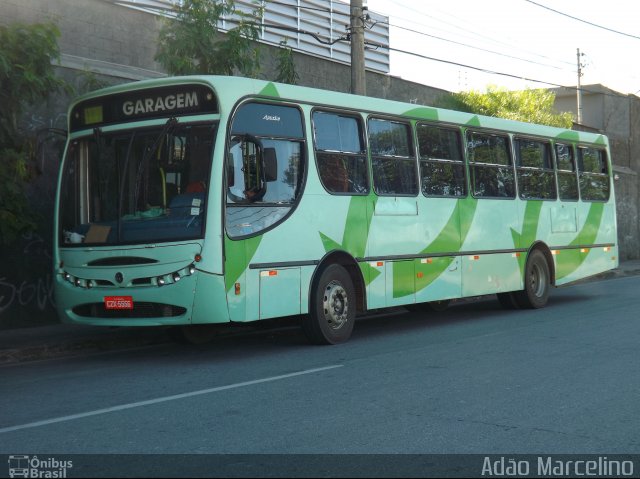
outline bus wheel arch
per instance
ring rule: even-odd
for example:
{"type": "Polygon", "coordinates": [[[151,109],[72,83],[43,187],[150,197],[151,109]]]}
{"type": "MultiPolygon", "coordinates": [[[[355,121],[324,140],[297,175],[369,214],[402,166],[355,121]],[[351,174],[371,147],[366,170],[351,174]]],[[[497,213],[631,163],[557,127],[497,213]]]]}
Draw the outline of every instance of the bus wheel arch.
{"type": "Polygon", "coordinates": [[[514,293],[515,302],[520,308],[537,309],[546,306],[551,287],[555,282],[555,270],[550,250],[544,243],[538,242],[531,247],[527,255],[523,276],[524,285],[523,289],[514,293]]]}
{"type": "Polygon", "coordinates": [[[355,321],[356,314],[361,308],[364,303],[364,282],[356,261],[348,253],[337,251],[330,253],[324,257],[316,269],[311,280],[309,294],[309,313],[302,318],[302,327],[305,334],[310,341],[315,344],[336,344],[348,340],[351,335],[355,321]]]}
{"type": "Polygon", "coordinates": [[[534,250],[540,250],[544,255],[549,269],[550,277],[550,284],[555,287],[555,265],[553,257],[551,250],[546,243],[539,241],[533,243],[529,250],[527,254],[527,259],[534,250]]]}

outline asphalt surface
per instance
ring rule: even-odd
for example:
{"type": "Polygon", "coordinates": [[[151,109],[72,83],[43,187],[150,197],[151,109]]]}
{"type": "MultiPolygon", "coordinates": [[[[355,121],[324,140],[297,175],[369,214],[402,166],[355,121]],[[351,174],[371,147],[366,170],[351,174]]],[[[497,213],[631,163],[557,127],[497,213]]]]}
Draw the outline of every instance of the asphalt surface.
{"type": "MultiPolygon", "coordinates": [[[[0,365],[92,354],[98,354],[111,351],[141,348],[162,344],[174,341],[168,328],[109,328],[79,325],[55,324],[53,325],[0,331],[0,365]]],[[[291,327],[292,321],[276,322],[263,325],[222,325],[216,336],[231,336],[247,334],[262,330],[266,327],[291,327]]],[[[629,260],[621,263],[617,269],[580,281],[580,283],[636,275],[640,275],[640,260],[629,260]]]]}

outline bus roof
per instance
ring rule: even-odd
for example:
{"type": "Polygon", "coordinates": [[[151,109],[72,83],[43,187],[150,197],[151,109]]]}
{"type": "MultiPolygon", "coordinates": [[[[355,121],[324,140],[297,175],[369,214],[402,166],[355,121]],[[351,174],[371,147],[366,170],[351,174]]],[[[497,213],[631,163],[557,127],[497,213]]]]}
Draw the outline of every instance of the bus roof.
{"type": "Polygon", "coordinates": [[[122,84],[95,91],[82,96],[75,100],[71,106],[70,111],[78,103],[103,96],[152,88],[193,83],[210,85],[217,91],[225,91],[225,95],[219,95],[220,108],[221,112],[229,112],[240,99],[247,97],[277,98],[281,100],[339,109],[345,109],[387,116],[399,116],[418,120],[437,121],[469,127],[485,128],[525,135],[542,136],[560,140],[584,142],[607,145],[608,141],[604,134],[586,132],[475,114],[397,101],[301,86],[285,84],[242,77],[206,75],[168,77],[122,84]]]}

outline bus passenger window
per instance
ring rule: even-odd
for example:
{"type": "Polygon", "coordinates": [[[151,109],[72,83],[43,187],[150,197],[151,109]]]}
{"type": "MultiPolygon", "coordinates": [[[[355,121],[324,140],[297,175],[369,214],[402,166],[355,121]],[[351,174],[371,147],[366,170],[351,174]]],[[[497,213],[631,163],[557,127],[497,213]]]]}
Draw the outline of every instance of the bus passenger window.
{"type": "Polygon", "coordinates": [[[604,150],[598,148],[578,146],[578,163],[580,194],[582,199],[588,201],[607,201],[609,198],[609,180],[606,154],[604,150]]]}
{"type": "Polygon", "coordinates": [[[555,146],[558,186],[560,199],[563,200],[577,201],[579,198],[575,164],[575,159],[573,146],[564,144],[557,143],[555,146]]]}
{"type": "Polygon", "coordinates": [[[417,194],[418,190],[416,166],[414,153],[412,145],[410,125],[394,121],[379,119],[370,119],[368,123],[370,146],[371,150],[374,186],[377,195],[404,196],[413,196],[417,194]]]}
{"type": "Polygon", "coordinates": [[[520,138],[514,140],[515,147],[518,185],[520,197],[523,199],[556,199],[556,191],[555,176],[551,160],[551,151],[549,142],[536,140],[520,138]]]}
{"type": "Polygon", "coordinates": [[[419,123],[417,129],[420,163],[420,171],[422,182],[422,193],[426,196],[441,196],[454,197],[466,195],[466,187],[465,170],[461,146],[460,134],[458,130],[419,123]]]}
{"type": "Polygon", "coordinates": [[[476,197],[501,198],[515,198],[515,183],[509,146],[509,137],[500,135],[467,131],[467,144],[470,167],[472,194],[476,197]]]}
{"type": "Polygon", "coordinates": [[[369,192],[366,153],[362,132],[361,118],[316,110],[313,114],[313,122],[316,157],[320,179],[325,189],[330,193],[347,194],[365,194],[369,192]]]}

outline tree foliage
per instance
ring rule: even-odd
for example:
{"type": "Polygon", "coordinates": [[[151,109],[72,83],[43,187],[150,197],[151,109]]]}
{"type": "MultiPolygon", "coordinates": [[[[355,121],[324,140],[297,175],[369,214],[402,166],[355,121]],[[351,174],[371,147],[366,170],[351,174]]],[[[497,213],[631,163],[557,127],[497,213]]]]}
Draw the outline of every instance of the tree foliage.
{"type": "Polygon", "coordinates": [[[288,47],[286,39],[280,42],[280,48],[278,55],[277,71],[278,73],[275,79],[276,82],[286,83],[294,85],[298,83],[299,77],[295,67],[295,63],[293,57],[293,53],[292,48],[288,47]]]}
{"type": "Polygon", "coordinates": [[[60,32],[53,23],[31,25],[15,24],[0,27],[0,244],[10,244],[20,233],[35,229],[35,223],[25,193],[26,183],[29,179],[28,160],[34,149],[32,140],[20,127],[20,121],[27,107],[43,101],[52,93],[64,86],[64,82],[55,75],[52,62],[59,58],[59,50],[57,42],[60,32]]]}
{"type": "Polygon", "coordinates": [[[234,0],[184,0],[174,6],[175,19],[168,19],[159,33],[159,47],[155,58],[171,75],[206,74],[214,74],[231,75],[236,71],[245,76],[255,77],[260,69],[258,40],[260,20],[264,9],[258,5],[249,13],[236,9],[234,0]],[[221,18],[232,15],[239,18],[238,25],[223,35],[219,33],[218,25],[221,18]]]}
{"type": "Polygon", "coordinates": [[[573,121],[572,113],[556,113],[553,107],[556,94],[547,90],[539,89],[529,89],[518,91],[511,91],[494,86],[488,86],[486,93],[475,91],[453,93],[442,101],[440,106],[461,111],[509,119],[565,128],[571,128],[573,121]]]}

